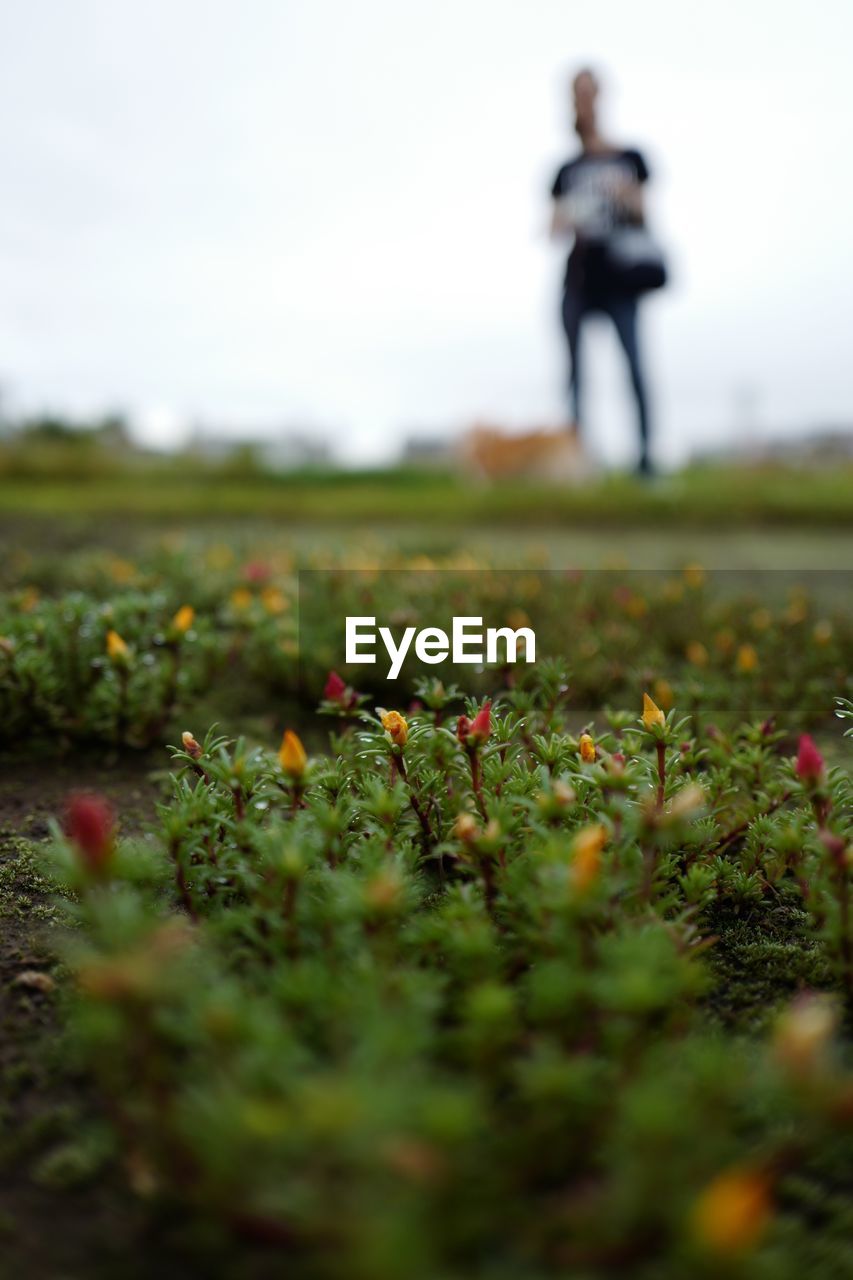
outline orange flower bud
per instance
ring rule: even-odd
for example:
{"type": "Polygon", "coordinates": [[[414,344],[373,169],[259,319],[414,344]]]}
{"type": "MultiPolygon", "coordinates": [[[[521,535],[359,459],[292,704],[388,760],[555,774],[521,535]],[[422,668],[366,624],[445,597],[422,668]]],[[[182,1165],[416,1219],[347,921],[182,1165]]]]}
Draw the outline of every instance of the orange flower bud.
{"type": "Polygon", "coordinates": [[[737,671],[743,674],[750,674],[757,670],[759,663],[759,659],[757,651],[753,645],[749,644],[743,644],[738,648],[736,659],[736,665],[737,671]]]}
{"type": "Polygon", "coordinates": [[[710,1182],[695,1202],[692,1214],[692,1226],[694,1235],[700,1244],[718,1254],[730,1256],[744,1252],[756,1244],[767,1226],[772,1210],[769,1179],[762,1170],[742,1166],[724,1171],[710,1182]]]}
{"type": "Polygon", "coordinates": [[[382,712],[381,721],[383,728],[393,744],[401,748],[405,746],[408,740],[408,723],[400,713],[394,710],[382,712]]]}
{"type": "Polygon", "coordinates": [[[172,626],[174,630],[181,634],[185,633],[192,626],[195,615],[194,607],[185,604],[178,609],[172,620],[172,626]]]}
{"type": "Polygon", "coordinates": [[[281,746],[278,753],[282,770],[293,780],[298,780],[302,778],[305,772],[307,764],[307,756],[303,744],[296,733],[289,729],[284,732],[281,746]]]}
{"type": "Polygon", "coordinates": [[[828,1044],[837,1027],[839,1019],[839,1009],[830,997],[814,994],[803,994],[794,1001],[778,1020],[773,1040],[773,1054],[781,1066],[794,1077],[803,1078],[810,1076],[823,1063],[828,1044]]]}
{"type": "Polygon", "coordinates": [[[185,751],[195,759],[198,759],[202,753],[202,748],[189,730],[182,733],[182,744],[185,751]]]}
{"type": "Polygon", "coordinates": [[[827,620],[820,620],[815,624],[812,634],[814,642],[818,645],[823,646],[827,645],[832,640],[833,634],[833,628],[832,623],[827,620]]]}
{"type": "Polygon", "coordinates": [[[592,824],[581,829],[574,837],[571,847],[572,862],[571,867],[571,877],[574,887],[582,893],[589,889],[598,877],[601,863],[601,855],[607,836],[607,829],[601,824],[592,824]]]}
{"type": "Polygon", "coordinates": [[[594,763],[596,759],[596,749],[594,741],[590,735],[585,733],[581,735],[578,745],[579,754],[584,763],[594,763]]]}
{"type": "Polygon", "coordinates": [[[129,650],[126,643],[116,630],[109,629],[106,634],[106,646],[108,657],[115,662],[126,660],[129,655],[129,650]]]}
{"type": "Polygon", "coordinates": [[[454,837],[466,843],[470,842],[476,838],[478,830],[477,822],[473,814],[464,810],[458,814],[453,826],[452,833],[454,837]]]}
{"type": "Polygon", "coordinates": [[[691,563],[684,567],[683,573],[686,584],[690,587],[695,589],[699,587],[704,583],[706,576],[706,570],[700,563],[691,563]]]}
{"type": "Polygon", "coordinates": [[[246,610],[251,606],[253,599],[251,591],[247,588],[243,586],[239,586],[232,591],[230,598],[230,602],[232,606],[236,611],[241,612],[246,610]]]}

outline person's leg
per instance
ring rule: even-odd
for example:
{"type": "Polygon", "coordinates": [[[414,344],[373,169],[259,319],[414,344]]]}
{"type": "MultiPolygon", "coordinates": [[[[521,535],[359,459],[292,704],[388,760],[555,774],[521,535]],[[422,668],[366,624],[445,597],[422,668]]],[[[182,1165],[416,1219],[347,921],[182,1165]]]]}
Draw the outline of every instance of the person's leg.
{"type": "Polygon", "coordinates": [[[647,396],[640,356],[637,329],[637,300],[631,297],[617,297],[610,300],[607,309],[615,325],[619,339],[628,361],[632,385],[636,402],[640,443],[639,470],[645,474],[652,470],[650,454],[650,429],[647,396]]]}
{"type": "Polygon", "coordinates": [[[577,289],[567,289],[563,294],[562,313],[563,326],[568,341],[570,365],[569,389],[571,411],[576,430],[580,427],[581,419],[580,338],[582,316],[584,311],[582,296],[577,289]]]}

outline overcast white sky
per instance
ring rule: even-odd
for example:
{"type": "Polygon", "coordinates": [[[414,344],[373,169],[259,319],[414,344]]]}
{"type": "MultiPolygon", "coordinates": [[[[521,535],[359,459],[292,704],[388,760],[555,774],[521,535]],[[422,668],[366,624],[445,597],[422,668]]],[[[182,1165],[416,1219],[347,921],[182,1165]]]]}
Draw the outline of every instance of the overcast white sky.
{"type": "MultiPolygon", "coordinates": [[[[652,216],[673,257],[674,287],[647,304],[645,319],[662,448],[670,459],[712,439],[853,421],[853,112],[849,63],[853,37],[850,0],[730,0],[698,7],[679,0],[429,0],[66,0],[0,0],[0,379],[10,408],[52,407],[80,413],[120,406],[140,419],[150,439],[166,439],[174,424],[198,419],[251,432],[304,422],[331,438],[347,459],[387,458],[408,432],[440,433],[479,417],[521,426],[559,421],[563,413],[564,358],[557,316],[563,253],[546,240],[547,193],[554,170],[574,148],[567,101],[567,74],[581,62],[604,68],[610,133],[645,150],[655,177],[652,216]]],[[[634,432],[615,340],[604,326],[589,344],[592,431],[604,456],[625,458],[634,432]]]]}

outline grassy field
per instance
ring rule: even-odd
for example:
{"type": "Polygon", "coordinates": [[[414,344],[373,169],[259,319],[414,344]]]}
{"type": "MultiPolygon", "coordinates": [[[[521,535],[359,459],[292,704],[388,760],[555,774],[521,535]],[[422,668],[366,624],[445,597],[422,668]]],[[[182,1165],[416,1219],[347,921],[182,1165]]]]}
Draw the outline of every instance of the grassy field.
{"type": "Polygon", "coordinates": [[[455,472],[424,470],[297,472],[280,474],[168,463],[117,468],[5,466],[0,459],[0,511],[14,515],[71,516],[117,513],[167,519],[261,517],[292,525],[327,522],[367,524],[448,522],[460,528],[483,525],[552,530],[564,528],[676,527],[724,530],[733,524],[766,527],[853,529],[853,466],[809,470],[777,467],[695,467],[643,484],[629,476],[613,475],[574,487],[516,482],[485,485],[455,472]]]}
{"type": "Polygon", "coordinates": [[[646,486],[616,477],[579,489],[478,485],[430,472],[272,476],[176,466],[59,471],[48,463],[0,470],[0,1275],[168,1277],[321,1280],[556,1280],[570,1274],[597,1280],[797,1280],[802,1275],[852,1276],[850,1171],[853,1146],[853,860],[849,743],[836,710],[850,693],[853,472],[693,470],[646,486]],[[540,662],[525,669],[410,672],[393,691],[339,664],[340,617],[368,609],[396,625],[461,609],[502,617],[527,609],[536,623],[540,662]],[[299,569],[331,567],[309,612],[299,569]],[[383,569],[411,569],[406,600],[383,569]],[[609,566],[613,574],[540,574],[536,571],[609,566]],[[76,828],[67,799],[90,792],[76,828]]]}
{"type": "Polygon", "coordinates": [[[378,472],[310,472],[281,475],[167,462],[118,467],[82,466],[74,456],[60,464],[55,456],[38,464],[0,462],[0,545],[39,555],[106,546],[133,557],[164,537],[209,540],[218,536],[249,554],[253,544],[275,542],[299,555],[356,546],[364,554],[393,545],[403,555],[442,556],[462,547],[476,560],[547,567],[599,567],[670,568],[695,560],[710,568],[846,569],[853,564],[853,467],[816,470],[697,467],[645,484],[618,474],[578,487],[475,483],[459,474],[407,469],[378,472]]]}

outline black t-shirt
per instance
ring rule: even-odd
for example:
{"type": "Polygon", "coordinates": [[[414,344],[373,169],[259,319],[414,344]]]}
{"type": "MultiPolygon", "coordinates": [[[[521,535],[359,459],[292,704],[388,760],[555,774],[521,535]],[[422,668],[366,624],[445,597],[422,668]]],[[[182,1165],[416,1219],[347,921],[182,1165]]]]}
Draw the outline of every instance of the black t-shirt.
{"type": "Polygon", "coordinates": [[[607,152],[583,153],[561,167],[552,184],[551,195],[556,200],[566,200],[570,217],[577,229],[574,246],[569,256],[566,274],[566,287],[578,287],[591,294],[608,292],[611,286],[608,277],[606,247],[608,239],[617,228],[631,224],[631,217],[617,195],[625,181],[643,183],[649,178],[649,170],[641,153],[634,149],[615,149],[607,152]]]}

